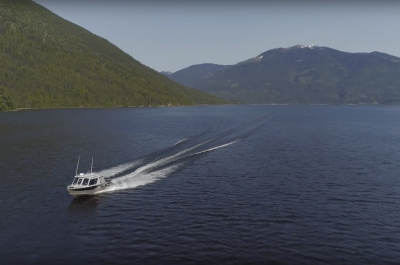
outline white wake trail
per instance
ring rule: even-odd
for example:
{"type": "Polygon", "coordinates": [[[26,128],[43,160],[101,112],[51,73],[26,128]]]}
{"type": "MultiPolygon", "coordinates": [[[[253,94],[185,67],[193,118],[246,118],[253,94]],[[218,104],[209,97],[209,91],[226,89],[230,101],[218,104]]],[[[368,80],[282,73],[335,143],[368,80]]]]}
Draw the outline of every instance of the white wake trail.
{"type": "MultiPolygon", "coordinates": [[[[101,193],[108,192],[118,190],[134,188],[152,183],[158,180],[166,177],[177,170],[183,163],[174,164],[166,168],[165,168],[151,172],[145,172],[153,169],[182,160],[189,157],[208,152],[221,148],[225,147],[237,142],[238,140],[218,146],[183,156],[182,156],[190,151],[199,147],[209,142],[214,139],[211,139],[204,142],[170,156],[163,158],[147,164],[137,169],[133,172],[123,176],[115,178],[112,181],[114,184],[97,193],[101,193]]],[[[114,168],[116,168],[123,167],[119,166],[114,168]]],[[[135,162],[136,164],[140,162],[135,162]]]]}
{"type": "Polygon", "coordinates": [[[133,162],[120,165],[107,169],[97,172],[97,174],[98,174],[105,177],[106,178],[112,177],[125,171],[130,169],[134,167],[142,162],[142,160],[138,160],[138,161],[133,162]]]}
{"type": "Polygon", "coordinates": [[[182,164],[178,164],[155,172],[147,173],[140,173],[138,174],[134,172],[123,177],[122,179],[118,178],[112,181],[115,183],[105,189],[96,193],[101,193],[113,191],[126,189],[130,189],[149,184],[168,176],[179,168],[182,164]]]}
{"type": "Polygon", "coordinates": [[[180,140],[173,145],[174,146],[175,146],[183,142],[187,141],[187,138],[183,138],[185,139],[180,140]]]}
{"type": "MultiPolygon", "coordinates": [[[[184,154],[205,144],[209,142],[214,139],[215,138],[211,139],[196,145],[192,147],[186,149],[173,155],[163,158],[147,164],[135,170],[132,174],[137,174],[153,168],[155,168],[171,162],[175,160],[175,158],[179,157],[184,154]]],[[[117,178],[119,179],[123,179],[130,175],[129,173],[128,175],[117,178]]]]}
{"type": "Polygon", "coordinates": [[[194,155],[203,153],[208,152],[221,148],[228,146],[235,143],[239,141],[240,140],[238,140],[225,144],[215,147],[205,150],[201,151],[198,152],[193,154],[194,155]]]}
{"type": "MultiPolygon", "coordinates": [[[[175,161],[181,160],[193,156],[204,153],[208,152],[221,148],[228,146],[235,143],[239,141],[240,140],[237,140],[218,146],[208,149],[194,153],[181,157],[180,157],[173,159],[167,161],[167,163],[171,163],[175,161]]],[[[162,165],[161,163],[160,165],[162,165]]]]}

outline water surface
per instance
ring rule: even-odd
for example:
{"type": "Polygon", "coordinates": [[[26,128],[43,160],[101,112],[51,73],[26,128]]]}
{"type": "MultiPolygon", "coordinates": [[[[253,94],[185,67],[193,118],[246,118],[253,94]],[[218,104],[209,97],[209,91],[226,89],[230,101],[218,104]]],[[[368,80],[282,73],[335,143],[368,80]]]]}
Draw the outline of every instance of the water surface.
{"type": "Polygon", "coordinates": [[[37,110],[0,113],[0,227],[0,259],[6,264],[179,264],[397,264],[400,260],[399,168],[400,162],[400,106],[218,106],[217,107],[37,110]],[[72,181],[79,155],[81,157],[79,172],[87,172],[94,156],[94,171],[112,178],[116,184],[108,191],[89,198],[73,199],[65,188],[72,181]]]}

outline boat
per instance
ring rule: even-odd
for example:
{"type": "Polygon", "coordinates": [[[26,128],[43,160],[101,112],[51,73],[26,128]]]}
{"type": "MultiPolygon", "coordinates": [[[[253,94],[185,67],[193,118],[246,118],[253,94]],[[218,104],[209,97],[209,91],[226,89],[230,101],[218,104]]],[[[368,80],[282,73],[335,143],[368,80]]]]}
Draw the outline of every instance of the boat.
{"type": "Polygon", "coordinates": [[[81,172],[78,176],[79,157],[76,172],[73,182],[67,187],[68,192],[74,197],[77,198],[77,197],[93,195],[102,190],[103,190],[114,183],[112,181],[98,174],[92,172],[93,164],[93,157],[92,160],[91,172],[86,174],[82,173],[81,172]]]}

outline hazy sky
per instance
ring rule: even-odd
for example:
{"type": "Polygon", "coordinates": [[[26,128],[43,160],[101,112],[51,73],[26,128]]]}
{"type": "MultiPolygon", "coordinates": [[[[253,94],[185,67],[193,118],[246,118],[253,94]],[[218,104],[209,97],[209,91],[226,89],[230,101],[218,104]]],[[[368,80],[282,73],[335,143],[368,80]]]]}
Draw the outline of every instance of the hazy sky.
{"type": "Polygon", "coordinates": [[[284,1],[280,0],[258,1],[213,1],[185,0],[166,1],[91,0],[34,0],[58,15],[108,40],[142,63],[158,71],[176,71],[191,65],[203,63],[232,64],[242,61],[274,48],[292,46],[297,44],[326,46],[346,52],[364,52],[379,51],[400,57],[400,1],[311,1],[284,1]]]}

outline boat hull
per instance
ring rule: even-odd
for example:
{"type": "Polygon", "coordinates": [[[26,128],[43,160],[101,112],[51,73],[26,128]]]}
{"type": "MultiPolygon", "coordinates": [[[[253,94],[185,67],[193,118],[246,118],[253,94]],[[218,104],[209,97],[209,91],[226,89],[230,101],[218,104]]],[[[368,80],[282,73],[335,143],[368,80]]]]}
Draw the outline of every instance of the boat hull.
{"type": "Polygon", "coordinates": [[[103,190],[114,183],[110,182],[109,183],[102,185],[92,187],[80,188],[72,188],[68,187],[67,189],[70,194],[71,195],[76,198],[78,197],[85,196],[89,196],[94,195],[98,192],[102,190],[103,190]]]}

